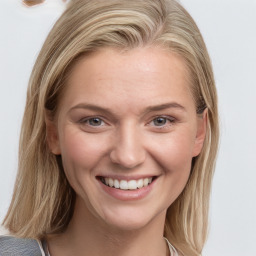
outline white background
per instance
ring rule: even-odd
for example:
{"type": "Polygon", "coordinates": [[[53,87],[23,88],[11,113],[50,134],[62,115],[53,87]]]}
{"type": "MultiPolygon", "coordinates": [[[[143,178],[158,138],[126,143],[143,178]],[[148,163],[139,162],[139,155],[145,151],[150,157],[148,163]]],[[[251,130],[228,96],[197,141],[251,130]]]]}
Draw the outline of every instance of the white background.
{"type": "MultiPolygon", "coordinates": [[[[221,141],[215,177],[214,178],[211,205],[210,221],[211,227],[208,241],[204,251],[204,256],[256,256],[256,76],[256,0],[181,0],[183,4],[194,18],[202,32],[211,55],[215,73],[219,97],[221,125],[221,141]]],[[[0,221],[2,220],[9,204],[14,184],[17,166],[18,137],[25,101],[27,83],[33,64],[45,38],[51,27],[63,10],[64,6],[61,0],[46,0],[45,4],[32,8],[26,8],[21,4],[21,0],[0,0],[0,221]]]]}

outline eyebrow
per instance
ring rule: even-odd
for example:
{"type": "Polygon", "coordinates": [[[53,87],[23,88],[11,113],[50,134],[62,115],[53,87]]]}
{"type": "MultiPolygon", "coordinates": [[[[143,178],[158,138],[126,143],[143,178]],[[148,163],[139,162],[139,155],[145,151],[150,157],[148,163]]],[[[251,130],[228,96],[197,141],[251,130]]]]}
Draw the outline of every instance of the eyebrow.
{"type": "MultiPolygon", "coordinates": [[[[172,108],[176,109],[187,112],[186,111],[185,107],[175,102],[170,102],[172,103],[164,103],[164,104],[149,106],[144,109],[143,114],[151,112],[158,111],[170,108],[172,108]]],[[[75,109],[87,109],[95,111],[99,111],[108,114],[112,114],[113,112],[111,109],[92,104],[86,103],[81,103],[77,105],[76,105],[69,110],[71,111],[75,109]]]]}
{"type": "Polygon", "coordinates": [[[147,107],[145,110],[145,112],[149,112],[162,110],[170,108],[178,109],[184,111],[186,111],[185,107],[175,102],[170,102],[172,103],[166,103],[158,105],[152,106],[147,107]]]}

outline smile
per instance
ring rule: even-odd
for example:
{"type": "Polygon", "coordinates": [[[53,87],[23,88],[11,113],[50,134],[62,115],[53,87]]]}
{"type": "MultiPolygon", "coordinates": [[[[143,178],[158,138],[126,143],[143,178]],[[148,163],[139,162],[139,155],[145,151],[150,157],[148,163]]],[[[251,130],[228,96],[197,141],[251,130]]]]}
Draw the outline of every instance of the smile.
{"type": "Polygon", "coordinates": [[[103,184],[109,187],[111,187],[122,190],[133,190],[140,189],[144,187],[146,187],[150,184],[151,184],[154,178],[154,177],[143,178],[136,180],[121,180],[109,178],[101,177],[100,180],[103,184]]]}

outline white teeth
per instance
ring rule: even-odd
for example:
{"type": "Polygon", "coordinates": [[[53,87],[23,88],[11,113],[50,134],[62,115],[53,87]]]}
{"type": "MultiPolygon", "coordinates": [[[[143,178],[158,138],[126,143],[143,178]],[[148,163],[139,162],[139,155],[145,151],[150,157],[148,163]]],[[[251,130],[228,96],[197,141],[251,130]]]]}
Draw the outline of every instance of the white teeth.
{"type": "Polygon", "coordinates": [[[143,179],[139,179],[137,182],[137,184],[138,188],[142,188],[144,184],[143,181],[143,179]]]}
{"type": "Polygon", "coordinates": [[[133,190],[140,189],[140,188],[148,186],[152,181],[152,177],[143,179],[135,180],[130,180],[128,181],[124,180],[120,180],[120,181],[116,179],[108,178],[102,178],[103,183],[104,183],[110,187],[113,187],[117,189],[126,190],[133,190]]]}
{"type": "Polygon", "coordinates": [[[115,179],[114,182],[114,187],[116,188],[120,188],[120,186],[119,181],[115,179]]]}
{"type": "Polygon", "coordinates": [[[137,189],[137,181],[135,180],[130,180],[128,183],[128,188],[131,190],[137,189]]]}
{"type": "Polygon", "coordinates": [[[112,187],[114,186],[114,182],[112,178],[109,178],[109,186],[112,187]]]}
{"type": "Polygon", "coordinates": [[[128,182],[124,180],[121,180],[120,183],[120,189],[125,190],[126,190],[130,187],[128,187],[128,182]]]}
{"type": "Polygon", "coordinates": [[[149,179],[147,178],[146,177],[143,181],[144,186],[147,186],[149,182],[149,179]]]}

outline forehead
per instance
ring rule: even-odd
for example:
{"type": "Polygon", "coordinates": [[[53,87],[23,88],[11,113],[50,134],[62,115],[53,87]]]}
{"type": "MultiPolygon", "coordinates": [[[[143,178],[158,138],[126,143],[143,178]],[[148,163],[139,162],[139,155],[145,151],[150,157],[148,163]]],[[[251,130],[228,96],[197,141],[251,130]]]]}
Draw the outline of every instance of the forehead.
{"type": "Polygon", "coordinates": [[[79,72],[85,65],[90,66],[90,72],[93,69],[100,75],[106,76],[108,71],[110,75],[113,70],[110,72],[111,67],[115,67],[117,70],[122,69],[123,71],[126,70],[127,74],[131,73],[135,69],[139,72],[156,72],[160,74],[164,72],[169,73],[170,76],[174,72],[178,71],[183,74],[185,79],[189,80],[189,72],[185,62],[181,56],[167,49],[156,46],[140,47],[128,50],[124,50],[115,48],[107,47],[101,48],[96,51],[87,53],[79,58],[71,68],[70,75],[75,72],[79,72]]]}
{"type": "Polygon", "coordinates": [[[116,49],[108,48],[104,48],[83,57],[79,59],[72,68],[67,81],[65,92],[63,98],[71,104],[80,101],[89,100],[93,97],[96,102],[104,100],[109,103],[114,104],[111,100],[115,99],[119,105],[117,98],[118,97],[127,103],[133,103],[136,99],[141,102],[145,102],[147,100],[149,104],[156,103],[159,101],[179,99],[185,101],[191,98],[189,78],[189,73],[183,60],[180,56],[163,49],[156,47],[137,48],[123,52],[116,49]]]}

